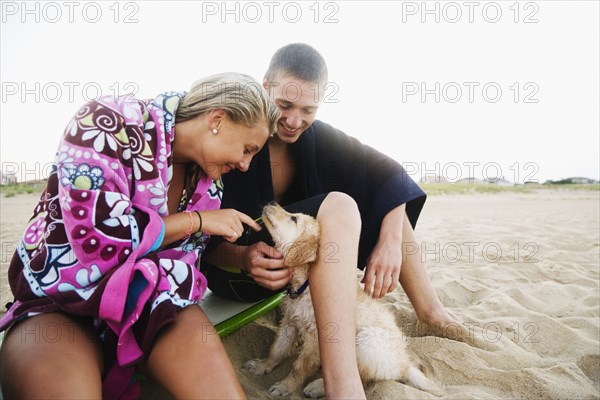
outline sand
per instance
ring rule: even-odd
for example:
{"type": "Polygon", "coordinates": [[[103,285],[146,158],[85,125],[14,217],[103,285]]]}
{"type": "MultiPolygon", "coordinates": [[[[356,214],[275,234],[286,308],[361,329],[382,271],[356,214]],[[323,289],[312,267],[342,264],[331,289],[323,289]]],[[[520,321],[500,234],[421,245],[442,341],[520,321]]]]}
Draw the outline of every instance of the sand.
{"type": "MultiPolygon", "coordinates": [[[[453,316],[472,330],[476,345],[432,336],[417,326],[413,309],[401,288],[383,300],[394,313],[398,322],[408,334],[408,348],[411,355],[432,371],[434,379],[443,386],[449,399],[600,399],[600,192],[540,190],[522,194],[511,193],[482,195],[442,195],[429,197],[418,224],[417,237],[433,283],[442,301],[453,316]]],[[[266,356],[278,319],[276,310],[223,340],[249,398],[266,399],[266,390],[290,371],[291,359],[268,375],[256,378],[240,367],[247,359],[266,356]]],[[[20,195],[9,198],[0,198],[1,235],[0,294],[2,305],[12,298],[5,278],[11,254],[36,201],[36,195],[20,195]]],[[[431,395],[396,382],[381,382],[367,385],[366,391],[368,399],[435,398],[431,395]]],[[[147,398],[161,398],[164,394],[147,385],[145,392],[147,398]]]]}

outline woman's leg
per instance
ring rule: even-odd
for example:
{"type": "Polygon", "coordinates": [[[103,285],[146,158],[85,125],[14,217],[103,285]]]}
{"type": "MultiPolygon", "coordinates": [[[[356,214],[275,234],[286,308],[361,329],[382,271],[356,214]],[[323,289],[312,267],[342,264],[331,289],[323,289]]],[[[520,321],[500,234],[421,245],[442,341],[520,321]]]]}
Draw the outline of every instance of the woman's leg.
{"type": "Polygon", "coordinates": [[[179,312],[177,319],[174,323],[164,328],[159,335],[148,357],[146,367],[150,376],[160,384],[176,398],[197,399],[235,399],[246,398],[238,380],[234,369],[214,328],[199,306],[189,306],[179,312]]]}
{"type": "Polygon", "coordinates": [[[0,353],[0,377],[4,398],[35,399],[98,399],[102,397],[101,378],[103,363],[100,345],[91,327],[87,327],[66,315],[58,313],[49,313],[29,318],[10,329],[6,335],[0,353]]]}
{"type": "Polygon", "coordinates": [[[361,399],[365,397],[364,391],[358,371],[355,346],[356,326],[357,263],[359,238],[361,226],[360,215],[355,201],[347,195],[339,192],[331,192],[325,199],[320,207],[317,217],[321,227],[320,246],[317,261],[311,266],[309,274],[310,286],[319,336],[319,347],[327,398],[361,399]]]}

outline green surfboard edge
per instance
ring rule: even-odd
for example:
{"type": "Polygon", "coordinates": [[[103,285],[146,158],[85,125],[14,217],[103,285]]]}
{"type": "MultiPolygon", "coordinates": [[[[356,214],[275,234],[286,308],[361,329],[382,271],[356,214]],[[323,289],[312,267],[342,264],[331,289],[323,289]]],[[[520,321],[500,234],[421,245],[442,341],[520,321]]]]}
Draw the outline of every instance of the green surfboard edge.
{"type": "MultiPolygon", "coordinates": [[[[286,295],[286,292],[281,292],[260,302],[236,315],[214,326],[220,338],[223,338],[233,333],[263,315],[277,307],[286,295]]],[[[136,373],[136,378],[140,383],[148,379],[147,377],[139,373],[136,373]]]]}
{"type": "Polygon", "coordinates": [[[218,334],[221,338],[225,337],[234,332],[240,329],[254,320],[272,310],[278,306],[286,295],[286,292],[281,292],[267,299],[266,299],[236,315],[227,320],[215,325],[215,328],[218,334]]]}
{"type": "MultiPolygon", "coordinates": [[[[267,299],[266,299],[236,315],[227,320],[215,325],[215,328],[220,337],[225,337],[234,332],[240,329],[257,318],[276,308],[287,294],[285,292],[281,292],[267,299]]],[[[0,332],[0,344],[2,343],[5,332],[0,332]]]]}

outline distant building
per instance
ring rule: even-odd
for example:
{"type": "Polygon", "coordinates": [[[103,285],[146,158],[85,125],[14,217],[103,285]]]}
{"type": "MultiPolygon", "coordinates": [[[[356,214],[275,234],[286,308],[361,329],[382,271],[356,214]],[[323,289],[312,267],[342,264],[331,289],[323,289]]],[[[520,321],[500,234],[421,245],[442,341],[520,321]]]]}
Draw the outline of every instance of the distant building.
{"type": "Polygon", "coordinates": [[[583,177],[574,177],[566,179],[571,182],[568,183],[579,184],[594,184],[598,183],[598,181],[591,179],[583,177]]]}
{"type": "Polygon", "coordinates": [[[502,177],[500,178],[489,178],[485,180],[486,183],[491,184],[502,186],[514,186],[514,183],[507,180],[502,177]]]}
{"type": "Polygon", "coordinates": [[[3,185],[7,185],[16,184],[17,182],[17,178],[15,173],[9,173],[5,174],[0,172],[0,184],[3,185]]]}
{"type": "Polygon", "coordinates": [[[544,183],[546,184],[597,184],[600,182],[598,181],[593,179],[582,177],[571,177],[569,178],[568,178],[556,181],[549,180],[544,183]]]}

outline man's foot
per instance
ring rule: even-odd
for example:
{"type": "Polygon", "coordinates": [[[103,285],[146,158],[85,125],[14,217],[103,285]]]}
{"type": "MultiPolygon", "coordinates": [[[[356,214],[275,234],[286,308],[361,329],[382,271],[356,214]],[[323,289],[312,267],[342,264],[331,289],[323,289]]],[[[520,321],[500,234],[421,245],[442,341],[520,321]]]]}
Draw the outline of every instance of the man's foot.
{"type": "Polygon", "coordinates": [[[427,322],[419,320],[416,328],[418,336],[435,336],[465,343],[471,346],[479,348],[488,351],[494,351],[500,349],[499,345],[492,341],[488,340],[482,329],[478,324],[464,323],[460,323],[452,317],[444,310],[444,313],[437,318],[428,319],[427,322]]]}

